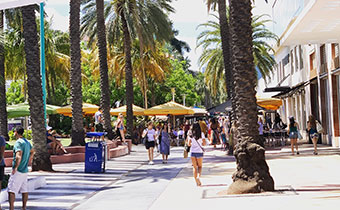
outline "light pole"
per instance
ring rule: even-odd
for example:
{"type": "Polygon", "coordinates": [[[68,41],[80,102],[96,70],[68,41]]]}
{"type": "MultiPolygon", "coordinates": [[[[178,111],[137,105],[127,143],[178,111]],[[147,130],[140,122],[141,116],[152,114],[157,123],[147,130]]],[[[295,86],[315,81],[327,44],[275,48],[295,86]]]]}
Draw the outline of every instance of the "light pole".
{"type": "Polygon", "coordinates": [[[182,94],[183,98],[183,104],[185,107],[185,104],[186,94],[182,94]]]}
{"type": "Polygon", "coordinates": [[[172,101],[175,101],[175,88],[171,88],[172,97],[172,101]]]}

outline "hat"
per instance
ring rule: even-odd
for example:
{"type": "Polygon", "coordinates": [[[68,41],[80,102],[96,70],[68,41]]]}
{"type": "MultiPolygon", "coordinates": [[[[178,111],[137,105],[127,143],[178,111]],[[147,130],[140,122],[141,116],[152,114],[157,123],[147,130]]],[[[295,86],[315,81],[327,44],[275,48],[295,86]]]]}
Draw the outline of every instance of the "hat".
{"type": "Polygon", "coordinates": [[[47,125],[46,128],[47,131],[51,130],[53,128],[47,125]]]}

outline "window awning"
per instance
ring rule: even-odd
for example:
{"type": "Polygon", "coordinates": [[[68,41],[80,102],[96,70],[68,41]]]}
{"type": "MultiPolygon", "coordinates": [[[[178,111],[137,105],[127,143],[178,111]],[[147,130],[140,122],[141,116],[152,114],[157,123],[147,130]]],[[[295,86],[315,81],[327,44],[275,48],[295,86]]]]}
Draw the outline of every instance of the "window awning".
{"type": "Polygon", "coordinates": [[[45,2],[45,0],[1,0],[0,5],[0,10],[2,10],[14,8],[30,5],[35,4],[40,4],[41,2],[45,2]]]}
{"type": "Polygon", "coordinates": [[[290,87],[288,86],[278,86],[276,87],[266,88],[265,87],[264,92],[282,92],[289,91],[290,89],[290,87]]]}

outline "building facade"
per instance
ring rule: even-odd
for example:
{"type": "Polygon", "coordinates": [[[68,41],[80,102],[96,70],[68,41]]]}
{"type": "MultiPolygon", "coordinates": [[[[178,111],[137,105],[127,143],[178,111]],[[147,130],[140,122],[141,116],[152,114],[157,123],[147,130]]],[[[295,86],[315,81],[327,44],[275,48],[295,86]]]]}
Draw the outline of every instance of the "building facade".
{"type": "Polygon", "coordinates": [[[283,121],[287,122],[290,115],[295,117],[301,129],[304,133],[307,126],[308,116],[313,115],[320,121],[323,126],[325,133],[322,137],[322,143],[336,147],[340,147],[340,127],[339,123],[340,115],[340,64],[339,60],[340,26],[340,15],[336,12],[340,10],[340,1],[328,0],[276,0],[273,5],[273,9],[274,31],[280,38],[276,47],[275,58],[277,63],[272,73],[270,78],[265,81],[261,79],[258,84],[258,95],[270,94],[271,97],[282,98],[283,104],[278,111],[283,121]],[[273,90],[277,92],[270,92],[273,90]]]}

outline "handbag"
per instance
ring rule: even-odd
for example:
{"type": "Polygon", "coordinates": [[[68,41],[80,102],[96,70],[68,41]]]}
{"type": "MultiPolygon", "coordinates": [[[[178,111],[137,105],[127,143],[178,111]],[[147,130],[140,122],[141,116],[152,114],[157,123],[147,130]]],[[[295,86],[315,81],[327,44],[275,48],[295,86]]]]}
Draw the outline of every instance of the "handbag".
{"type": "Polygon", "coordinates": [[[304,138],[302,136],[299,130],[298,133],[298,139],[301,140],[304,138]]]}
{"type": "Polygon", "coordinates": [[[323,128],[320,122],[318,121],[316,121],[316,128],[318,133],[323,133],[323,128]]]}
{"type": "Polygon", "coordinates": [[[142,141],[145,146],[146,142],[148,142],[148,130],[146,134],[142,139],[142,141]]]}

